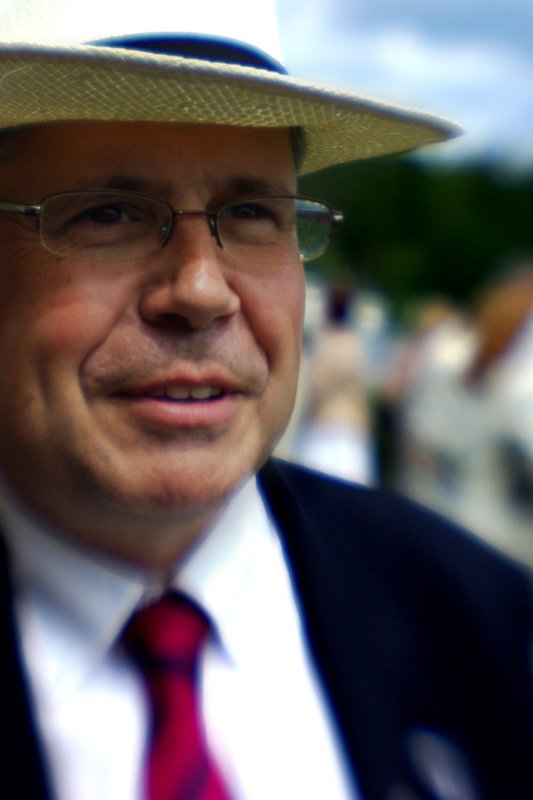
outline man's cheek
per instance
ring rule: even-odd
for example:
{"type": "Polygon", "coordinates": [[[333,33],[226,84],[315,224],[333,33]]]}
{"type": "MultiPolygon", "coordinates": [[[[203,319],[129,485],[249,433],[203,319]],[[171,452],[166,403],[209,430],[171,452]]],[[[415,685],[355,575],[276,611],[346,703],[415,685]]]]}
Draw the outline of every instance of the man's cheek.
{"type": "Polygon", "coordinates": [[[76,357],[80,362],[104,341],[115,324],[118,316],[117,308],[118,302],[112,293],[84,291],[78,284],[66,284],[48,297],[49,302],[39,303],[39,308],[35,309],[34,337],[42,359],[54,361],[62,356],[66,358],[76,357]]]}

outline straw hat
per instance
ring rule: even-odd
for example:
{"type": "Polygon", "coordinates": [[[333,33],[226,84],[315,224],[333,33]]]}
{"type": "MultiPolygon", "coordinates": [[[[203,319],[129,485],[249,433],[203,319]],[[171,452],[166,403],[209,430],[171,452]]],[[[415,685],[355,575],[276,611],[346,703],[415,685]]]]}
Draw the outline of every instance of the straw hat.
{"type": "Polygon", "coordinates": [[[300,172],[312,172],[334,164],[401,151],[446,140],[460,133],[459,128],[448,120],[290,77],[280,64],[273,24],[272,5],[231,0],[195,0],[186,6],[178,0],[151,0],[147,3],[122,3],[122,17],[110,23],[110,10],[118,5],[101,0],[82,5],[72,0],[16,0],[0,10],[0,129],[69,120],[163,121],[263,127],[300,127],[305,131],[306,149],[300,172]],[[92,44],[80,43],[81,38],[91,38],[92,44]]]}

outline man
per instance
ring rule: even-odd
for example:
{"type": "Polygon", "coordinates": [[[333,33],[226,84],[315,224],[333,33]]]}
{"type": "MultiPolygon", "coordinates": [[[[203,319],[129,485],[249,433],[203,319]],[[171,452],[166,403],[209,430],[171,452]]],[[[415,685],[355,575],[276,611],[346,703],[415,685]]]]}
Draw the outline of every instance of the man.
{"type": "MultiPolygon", "coordinates": [[[[527,581],[521,573],[429,514],[394,497],[348,486],[269,459],[291,413],[298,369],[304,293],[303,261],[323,250],[338,215],[319,202],[295,201],[297,166],[306,171],[353,158],[408,148],[452,135],[449,124],[304,85],[280,74],[275,63],[245,46],[208,39],[148,41],[141,34],[132,40],[66,48],[7,44],[1,48],[0,238],[1,372],[0,413],[1,519],[6,548],[1,630],[5,688],[5,781],[16,797],[69,799],[142,797],[153,713],[129,633],[140,615],[166,597],[185,594],[209,619],[211,633],[201,653],[202,718],[224,795],[239,798],[357,798],[361,800],[465,800],[528,797],[531,790],[527,581]]],[[[172,742],[167,764],[178,761],[188,741],[172,742]]],[[[186,790],[181,798],[207,797],[186,790]]]]}

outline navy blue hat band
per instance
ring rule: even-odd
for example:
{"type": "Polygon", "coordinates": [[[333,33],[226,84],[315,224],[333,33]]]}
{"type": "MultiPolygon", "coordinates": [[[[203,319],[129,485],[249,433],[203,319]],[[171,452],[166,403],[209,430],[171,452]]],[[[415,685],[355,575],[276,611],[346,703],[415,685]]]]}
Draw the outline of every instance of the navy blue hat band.
{"type": "Polygon", "coordinates": [[[139,36],[133,35],[90,42],[94,45],[130,49],[160,54],[186,57],[215,62],[235,64],[241,66],[262,69],[283,74],[288,74],[283,65],[264,52],[231,40],[205,36],[162,34],[153,34],[149,36],[139,36]]]}

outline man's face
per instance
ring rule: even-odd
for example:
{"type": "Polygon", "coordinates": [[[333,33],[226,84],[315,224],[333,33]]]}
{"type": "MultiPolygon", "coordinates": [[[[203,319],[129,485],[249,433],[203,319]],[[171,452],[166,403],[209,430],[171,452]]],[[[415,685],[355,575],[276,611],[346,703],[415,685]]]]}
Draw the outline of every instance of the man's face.
{"type": "MultiPolygon", "coordinates": [[[[174,555],[210,521],[232,489],[264,462],[289,418],[297,380],[304,293],[303,271],[299,262],[256,269],[253,264],[237,267],[224,258],[203,217],[178,218],[171,240],[152,255],[135,261],[93,262],[57,257],[42,247],[33,220],[0,215],[0,376],[0,463],[5,477],[26,502],[46,520],[74,536],[138,561],[161,564],[174,555]]],[[[44,126],[19,134],[13,160],[0,166],[0,199],[35,203],[52,192],[110,187],[134,190],[167,200],[177,209],[204,210],[250,193],[287,194],[295,192],[295,172],[288,132],[144,123],[76,123],[44,126]]]]}

